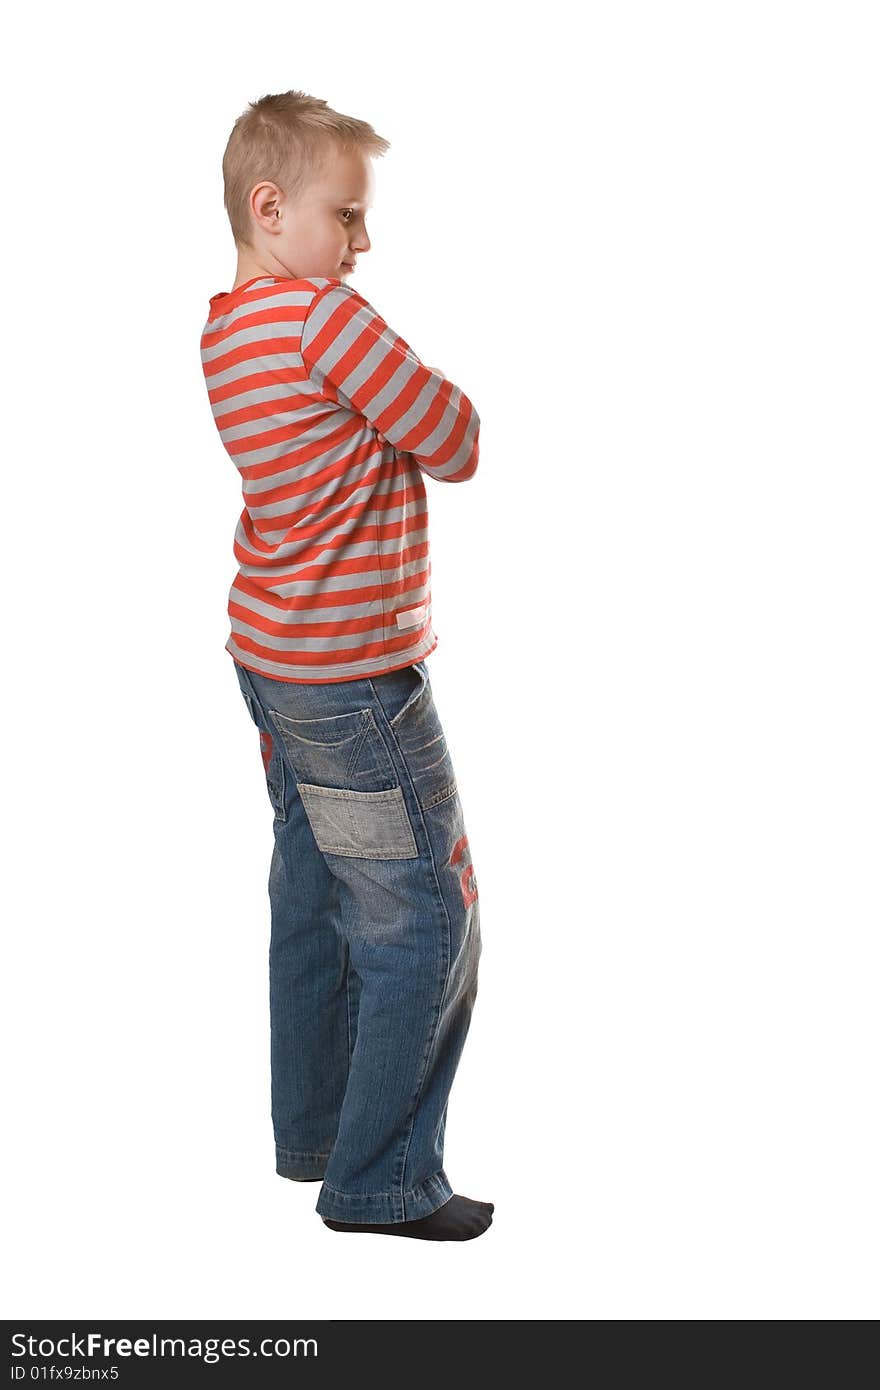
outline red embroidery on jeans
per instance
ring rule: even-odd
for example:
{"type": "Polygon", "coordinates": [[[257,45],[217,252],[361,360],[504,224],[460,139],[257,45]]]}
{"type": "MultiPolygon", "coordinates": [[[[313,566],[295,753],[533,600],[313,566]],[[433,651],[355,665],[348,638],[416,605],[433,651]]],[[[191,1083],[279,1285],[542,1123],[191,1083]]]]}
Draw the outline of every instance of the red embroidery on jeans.
{"type": "Polygon", "coordinates": [[[262,759],[265,770],[268,776],[269,763],[272,753],[272,736],[266,731],[260,730],[260,746],[262,759]]]}
{"type": "MultiPolygon", "coordinates": [[[[467,862],[460,875],[460,885],[465,906],[469,907],[478,897],[477,886],[472,862],[467,862]]],[[[450,857],[450,864],[455,865],[463,858],[466,850],[469,856],[468,838],[465,833],[456,843],[450,857]]]]}

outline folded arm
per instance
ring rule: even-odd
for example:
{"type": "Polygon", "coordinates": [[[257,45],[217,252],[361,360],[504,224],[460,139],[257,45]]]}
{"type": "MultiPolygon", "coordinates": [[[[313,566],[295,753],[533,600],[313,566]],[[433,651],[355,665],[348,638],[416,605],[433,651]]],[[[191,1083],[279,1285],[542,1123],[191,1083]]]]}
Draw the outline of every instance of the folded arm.
{"type": "Polygon", "coordinates": [[[303,326],[301,352],[311,379],[321,392],[365,417],[376,431],[399,451],[409,453],[423,472],[442,481],[459,482],[473,477],[479,458],[479,417],[469,398],[440,371],[425,366],[401,336],[393,331],[369,303],[348,285],[333,285],[316,295],[303,326]]]}

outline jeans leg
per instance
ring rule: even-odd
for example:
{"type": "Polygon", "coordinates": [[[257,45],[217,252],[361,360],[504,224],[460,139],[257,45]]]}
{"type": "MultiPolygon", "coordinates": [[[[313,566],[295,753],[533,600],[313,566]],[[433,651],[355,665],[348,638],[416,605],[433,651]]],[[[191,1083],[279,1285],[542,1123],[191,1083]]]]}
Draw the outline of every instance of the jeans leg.
{"type": "Polygon", "coordinates": [[[276,841],[269,877],[271,916],[269,964],[271,1107],[276,1150],[276,1171],[283,1176],[299,1180],[322,1179],[335,1139],[349,1071],[351,1018],[348,947],[335,925],[339,905],[336,884],[313,845],[305,845],[308,824],[294,791],[287,822],[275,826],[276,841]]]}
{"type": "MultiPolygon", "coordinates": [[[[393,687],[376,686],[405,780],[411,790],[414,820],[423,830],[423,852],[431,866],[431,876],[445,916],[448,944],[442,994],[411,1122],[404,1187],[411,1188],[443,1158],[445,1129],[449,1096],[469,1028],[478,989],[478,970],[482,947],[477,886],[456,778],[442,726],[433,699],[425,661],[417,666],[424,683],[412,691],[402,707],[398,708],[393,687]]],[[[407,1201],[404,1219],[413,1219],[407,1201]]],[[[423,1208],[416,1215],[428,1214],[423,1208]]]]}
{"type": "Polygon", "coordinates": [[[338,929],[338,884],[315,846],[307,816],[248,674],[236,663],[240,688],[252,718],[260,733],[260,746],[274,820],[274,844],[268,882],[271,917],[269,968],[271,1107],[278,1174],[301,1181],[322,1179],[334,1143],[347,1081],[357,1010],[357,988],[351,984],[348,946],[338,929]]]}
{"type": "Polygon", "coordinates": [[[465,906],[454,848],[465,837],[457,793],[427,812],[418,839],[426,848],[402,874],[398,869],[369,881],[370,913],[365,915],[355,893],[343,896],[345,925],[353,961],[364,979],[359,1024],[363,1043],[354,1052],[336,1140],[316,1207],[318,1213],[350,1222],[394,1222],[426,1216],[453,1195],[444,1167],[444,1137],[449,1095],[468,1030],[477,991],[477,967],[480,951],[477,898],[465,906]]]}

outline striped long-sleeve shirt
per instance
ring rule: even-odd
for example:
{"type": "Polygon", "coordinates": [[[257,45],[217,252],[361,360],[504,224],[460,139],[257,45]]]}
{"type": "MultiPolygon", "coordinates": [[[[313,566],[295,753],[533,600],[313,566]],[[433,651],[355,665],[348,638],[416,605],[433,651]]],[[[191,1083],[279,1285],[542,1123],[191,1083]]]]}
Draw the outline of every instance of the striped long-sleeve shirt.
{"type": "Polygon", "coordinates": [[[223,444],[240,473],[244,504],[233,542],[239,568],[227,598],[231,632],[225,648],[244,666],[276,679],[316,683],[368,677],[411,664],[428,655],[438,645],[431,619],[428,507],[423,474],[452,483],[472,478],[478,463],[479,416],[467,396],[439,371],[429,369],[364,298],[337,278],[295,279],[264,275],[212,297],[201,339],[201,357],[212,410],[223,444]]]}

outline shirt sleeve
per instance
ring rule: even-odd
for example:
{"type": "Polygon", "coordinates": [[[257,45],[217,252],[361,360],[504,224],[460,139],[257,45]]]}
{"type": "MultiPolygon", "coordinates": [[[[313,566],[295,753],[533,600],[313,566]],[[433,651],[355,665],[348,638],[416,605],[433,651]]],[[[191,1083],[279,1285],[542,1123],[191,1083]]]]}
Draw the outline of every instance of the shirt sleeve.
{"type": "Polygon", "coordinates": [[[315,296],[303,325],[301,345],[302,358],[313,384],[323,394],[366,418],[398,451],[410,453],[423,472],[442,481],[461,482],[474,476],[479,458],[479,417],[469,398],[443,374],[425,366],[401,336],[392,330],[374,308],[349,285],[330,285],[315,296]]]}

